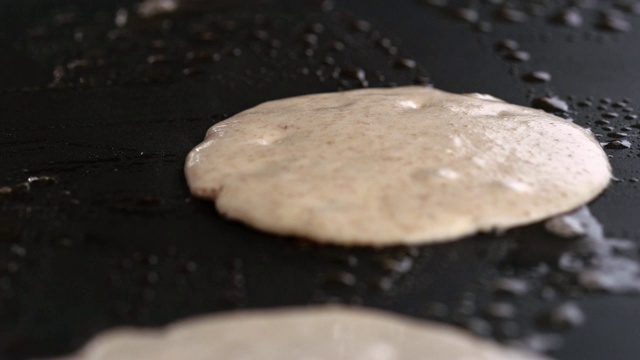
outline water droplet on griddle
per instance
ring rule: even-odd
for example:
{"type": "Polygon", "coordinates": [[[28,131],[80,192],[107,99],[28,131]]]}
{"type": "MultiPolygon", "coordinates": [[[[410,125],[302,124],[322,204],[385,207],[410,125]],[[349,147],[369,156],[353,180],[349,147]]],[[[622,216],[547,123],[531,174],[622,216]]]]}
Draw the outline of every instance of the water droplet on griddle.
{"type": "Polygon", "coordinates": [[[499,11],[498,16],[499,19],[505,21],[515,23],[519,23],[524,22],[528,19],[528,15],[522,11],[516,9],[508,8],[504,8],[499,11]]]}
{"type": "Polygon", "coordinates": [[[545,96],[534,99],[531,103],[532,107],[540,109],[549,112],[569,112],[569,107],[567,103],[559,98],[554,96],[550,97],[545,96]]]}
{"type": "Polygon", "coordinates": [[[576,28],[582,26],[584,21],[581,13],[578,9],[574,8],[569,8],[561,10],[554,18],[554,21],[562,25],[576,28]]]}
{"type": "Polygon", "coordinates": [[[484,311],[486,315],[494,318],[503,319],[510,319],[514,317],[517,311],[514,305],[510,303],[502,302],[496,302],[488,304],[485,308],[484,311]]]}
{"type": "Polygon", "coordinates": [[[167,56],[162,54],[157,54],[159,55],[151,55],[147,57],[147,62],[150,64],[154,64],[165,63],[169,60],[167,56]]]}
{"type": "Polygon", "coordinates": [[[381,38],[376,41],[376,45],[386,49],[392,47],[393,45],[390,39],[386,38],[381,38]]]}
{"type": "Polygon", "coordinates": [[[50,185],[57,183],[57,179],[55,177],[51,176],[33,176],[28,178],[27,182],[31,185],[33,186],[50,185]]]}
{"type": "Polygon", "coordinates": [[[267,40],[269,37],[269,33],[263,30],[254,30],[251,34],[252,38],[256,40],[263,41],[267,40]]]}
{"type": "Polygon", "coordinates": [[[521,76],[524,81],[535,83],[542,83],[551,81],[551,76],[552,75],[547,72],[543,71],[534,71],[521,76]]]}
{"type": "Polygon", "coordinates": [[[339,285],[351,287],[355,285],[357,281],[355,275],[349,272],[343,271],[335,271],[337,272],[332,272],[325,275],[323,280],[324,284],[329,285],[339,285]]]}
{"type": "Polygon", "coordinates": [[[546,352],[560,349],[563,344],[563,338],[556,334],[552,334],[534,333],[517,340],[510,343],[515,346],[527,349],[533,352],[543,353],[546,352]]]}
{"type": "Polygon", "coordinates": [[[193,261],[187,261],[180,265],[178,269],[180,272],[191,273],[195,272],[197,269],[197,264],[193,261]]]}
{"type": "Polygon", "coordinates": [[[480,21],[475,25],[474,29],[479,32],[486,33],[488,33],[492,31],[493,29],[493,25],[490,23],[486,21],[480,21]]]}
{"type": "Polygon", "coordinates": [[[558,306],[542,316],[542,325],[557,331],[566,330],[578,327],[584,324],[585,320],[585,315],[578,305],[572,302],[568,302],[558,306]]]}
{"type": "Polygon", "coordinates": [[[320,23],[312,23],[308,28],[308,30],[314,33],[319,34],[323,33],[325,29],[324,25],[320,23]]]}
{"type": "Polygon", "coordinates": [[[617,32],[628,32],[631,28],[631,24],[618,13],[604,13],[602,18],[598,24],[598,27],[604,30],[612,31],[617,32]]]}
{"type": "Polygon", "coordinates": [[[395,67],[398,68],[412,69],[416,67],[416,63],[415,60],[404,58],[396,61],[394,64],[395,67]]]}
{"type": "Polygon", "coordinates": [[[494,282],[492,286],[495,292],[512,295],[518,296],[526,294],[530,288],[529,284],[526,280],[515,278],[499,278],[494,282]]]}
{"type": "Polygon", "coordinates": [[[516,50],[506,53],[504,56],[505,59],[510,61],[517,62],[525,62],[529,60],[530,60],[530,55],[528,52],[521,50],[516,50]]]}
{"type": "Polygon", "coordinates": [[[394,280],[389,277],[385,276],[377,280],[374,285],[380,290],[385,292],[390,291],[393,287],[393,281],[394,280]]]}
{"type": "Polygon", "coordinates": [[[352,28],[355,30],[362,32],[367,32],[371,30],[371,24],[368,22],[364,20],[356,20],[352,22],[352,28]]]}
{"type": "Polygon", "coordinates": [[[363,68],[359,67],[345,67],[340,69],[340,75],[349,78],[356,79],[361,81],[365,81],[366,79],[366,74],[363,68]]]}
{"type": "Polygon", "coordinates": [[[10,248],[10,252],[19,257],[25,257],[27,253],[26,249],[23,247],[17,244],[12,244],[10,248]]]}
{"type": "Polygon", "coordinates": [[[615,138],[624,138],[628,136],[628,134],[623,132],[611,132],[607,134],[608,137],[615,138]]]}
{"type": "Polygon", "coordinates": [[[452,16],[458,19],[463,20],[469,23],[474,23],[478,21],[479,17],[479,15],[477,11],[473,9],[469,8],[457,8],[452,10],[452,16]]]}
{"type": "Polygon", "coordinates": [[[411,270],[413,266],[413,260],[409,257],[404,257],[399,259],[387,258],[382,260],[382,264],[385,270],[391,271],[397,273],[405,273],[411,270]]]}
{"type": "Polygon", "coordinates": [[[127,9],[123,8],[119,8],[121,9],[118,9],[115,16],[114,23],[116,26],[121,27],[125,26],[128,20],[128,14],[129,16],[127,9]]]}
{"type": "Polygon", "coordinates": [[[500,52],[507,51],[514,51],[518,49],[519,49],[519,43],[514,40],[510,39],[505,39],[500,41],[495,44],[495,49],[500,52]]]}
{"type": "Polygon", "coordinates": [[[349,255],[342,253],[330,253],[327,257],[331,263],[333,263],[341,265],[345,265],[353,268],[357,266],[359,261],[357,257],[353,255],[349,255]]]}
{"type": "Polygon", "coordinates": [[[332,41],[329,45],[330,49],[341,52],[342,51],[345,49],[345,45],[343,42],[339,41],[332,41]]]}
{"type": "Polygon", "coordinates": [[[315,34],[311,33],[307,33],[303,35],[303,39],[307,46],[311,46],[314,47],[317,45],[318,41],[318,36],[315,34]]]}
{"type": "Polygon", "coordinates": [[[413,83],[416,85],[429,85],[431,82],[429,78],[424,76],[419,76],[419,75],[414,78],[413,83]]]}

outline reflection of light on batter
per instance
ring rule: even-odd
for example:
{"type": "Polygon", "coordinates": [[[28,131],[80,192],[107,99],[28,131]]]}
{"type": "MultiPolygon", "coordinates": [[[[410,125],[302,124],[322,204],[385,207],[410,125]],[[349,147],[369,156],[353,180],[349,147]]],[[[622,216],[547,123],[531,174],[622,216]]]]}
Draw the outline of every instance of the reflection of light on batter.
{"type": "Polygon", "coordinates": [[[445,168],[440,168],[442,169],[438,169],[437,173],[441,176],[448,179],[452,180],[456,179],[460,177],[459,173],[451,169],[445,168]]]}
{"type": "Polygon", "coordinates": [[[514,179],[505,179],[501,181],[501,185],[502,185],[508,188],[517,192],[523,193],[532,192],[532,187],[527,184],[521,181],[514,179]]]}
{"type": "Polygon", "coordinates": [[[418,107],[418,105],[414,102],[410,100],[405,100],[407,101],[400,101],[400,103],[399,103],[401,107],[409,108],[413,109],[417,109],[418,107]]]}

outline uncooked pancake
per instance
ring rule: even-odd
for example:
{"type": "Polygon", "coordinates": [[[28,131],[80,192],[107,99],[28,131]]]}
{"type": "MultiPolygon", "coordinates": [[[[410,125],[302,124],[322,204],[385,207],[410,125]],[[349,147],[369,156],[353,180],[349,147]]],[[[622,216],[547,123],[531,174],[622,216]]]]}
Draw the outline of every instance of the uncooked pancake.
{"type": "Polygon", "coordinates": [[[359,310],[342,307],[319,307],[314,307],[269,311],[248,311],[201,317],[173,324],[163,330],[143,330],[127,329],[113,330],[97,337],[76,355],[66,360],[303,360],[542,360],[544,357],[518,351],[501,346],[491,341],[479,339],[452,327],[429,322],[418,321],[371,310],[359,310]]]}
{"type": "Polygon", "coordinates": [[[196,196],[215,200],[218,212],[265,231],[343,245],[370,245],[374,246],[449,241],[474,233],[508,228],[534,222],[572,210],[590,201],[607,186],[611,174],[607,156],[589,131],[568,121],[542,111],[506,103],[491,96],[475,94],[459,95],[421,86],[383,89],[367,89],[302,96],[267,102],[236,115],[211,127],[204,141],[188,154],[185,170],[191,192],[196,196]]]}

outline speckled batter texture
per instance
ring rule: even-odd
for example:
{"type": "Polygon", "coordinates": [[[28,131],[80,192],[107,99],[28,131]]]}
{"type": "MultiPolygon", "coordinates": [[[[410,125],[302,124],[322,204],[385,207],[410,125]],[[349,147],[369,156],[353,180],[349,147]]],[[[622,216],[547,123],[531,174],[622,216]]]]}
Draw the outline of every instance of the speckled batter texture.
{"type": "Polygon", "coordinates": [[[450,241],[475,233],[523,225],[572,210],[592,200],[607,186],[612,174],[606,155],[589,131],[543,111],[506,103],[490,96],[475,94],[460,95],[422,87],[401,87],[386,89],[368,89],[302,96],[267,102],[240,113],[211,127],[204,141],[191,151],[186,161],[185,172],[191,192],[196,196],[215,200],[218,212],[265,231],[306,238],[324,243],[379,246],[450,241]]]}
{"type": "Polygon", "coordinates": [[[324,306],[265,311],[247,311],[221,315],[196,318],[171,325],[164,330],[118,329],[100,335],[90,343],[77,355],[66,360],[306,360],[519,360],[541,360],[547,358],[506,348],[488,340],[481,340],[452,327],[429,322],[418,321],[373,310],[351,309],[344,307],[325,307],[324,306]]]}

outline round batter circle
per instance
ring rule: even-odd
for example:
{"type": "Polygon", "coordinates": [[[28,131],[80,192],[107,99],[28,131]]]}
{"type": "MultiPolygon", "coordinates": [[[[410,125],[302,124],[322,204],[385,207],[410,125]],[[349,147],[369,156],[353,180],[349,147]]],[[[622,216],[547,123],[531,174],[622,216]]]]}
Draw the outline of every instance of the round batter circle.
{"type": "Polygon", "coordinates": [[[198,317],[172,324],[163,329],[118,329],[109,331],[96,337],[77,354],[66,359],[71,360],[267,360],[416,360],[545,360],[544,356],[527,353],[503,346],[491,341],[478,338],[450,326],[411,319],[375,310],[359,309],[336,306],[314,306],[303,308],[288,308],[276,310],[244,311],[198,317]]]}
{"type": "Polygon", "coordinates": [[[220,213],[265,231],[333,244],[382,246],[450,241],[475,233],[509,228],[534,222],[575,209],[596,197],[609,183],[611,171],[607,156],[589,131],[563,119],[539,110],[506,103],[488,95],[471,94],[461,95],[423,87],[400,87],[383,89],[366,89],[302,96],[267,102],[240,113],[211,127],[204,141],[190,152],[184,167],[189,187],[195,196],[214,200],[220,213]]]}

